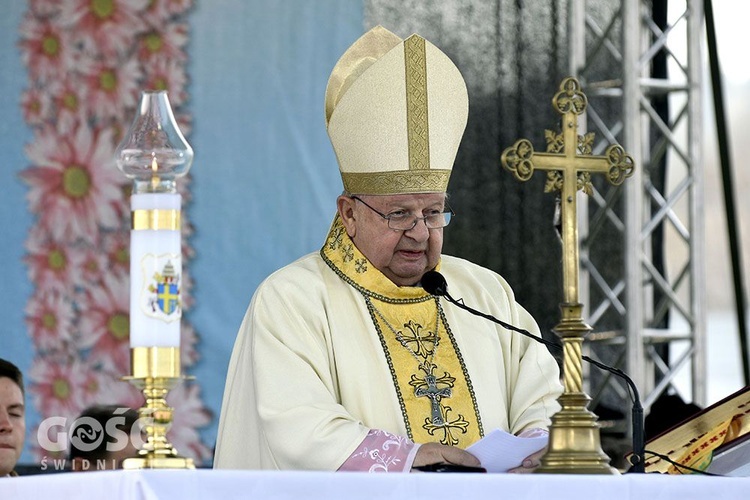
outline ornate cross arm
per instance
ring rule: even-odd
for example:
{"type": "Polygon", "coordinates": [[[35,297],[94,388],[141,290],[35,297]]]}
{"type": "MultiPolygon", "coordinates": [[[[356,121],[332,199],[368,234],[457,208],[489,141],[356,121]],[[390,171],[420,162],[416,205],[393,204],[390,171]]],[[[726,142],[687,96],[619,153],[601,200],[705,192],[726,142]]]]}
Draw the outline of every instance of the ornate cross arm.
{"type": "MultiPolygon", "coordinates": [[[[505,150],[501,157],[502,165],[520,181],[524,182],[530,180],[534,173],[535,169],[551,171],[560,171],[559,155],[554,153],[535,153],[531,142],[526,139],[520,139],[511,147],[505,150]]],[[[605,175],[608,181],[613,185],[621,185],[624,180],[632,175],[634,167],[634,162],[631,156],[627,154],[619,143],[608,147],[604,155],[598,158],[603,158],[607,162],[605,175]]],[[[590,194],[583,182],[577,182],[577,188],[590,194]]],[[[556,190],[560,189],[561,185],[556,185],[556,190]]],[[[586,137],[579,137],[579,142],[586,137]]],[[[587,172],[580,172],[580,177],[587,172]]]]}

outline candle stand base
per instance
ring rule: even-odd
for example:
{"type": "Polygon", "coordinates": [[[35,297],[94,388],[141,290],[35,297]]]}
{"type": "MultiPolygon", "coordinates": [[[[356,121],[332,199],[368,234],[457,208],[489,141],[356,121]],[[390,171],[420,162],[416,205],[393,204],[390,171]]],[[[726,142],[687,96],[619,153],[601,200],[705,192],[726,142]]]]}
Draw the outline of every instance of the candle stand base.
{"type": "Polygon", "coordinates": [[[145,423],[143,430],[146,434],[146,441],[136,457],[125,459],[123,463],[123,469],[158,469],[162,468],[195,469],[192,459],[180,456],[168,440],[166,435],[173,420],[173,408],[169,407],[166,401],[166,394],[186,377],[180,376],[179,347],[136,347],[131,349],[131,377],[123,377],[142,391],[145,397],[145,403],[139,410],[139,420],[145,423]]]}

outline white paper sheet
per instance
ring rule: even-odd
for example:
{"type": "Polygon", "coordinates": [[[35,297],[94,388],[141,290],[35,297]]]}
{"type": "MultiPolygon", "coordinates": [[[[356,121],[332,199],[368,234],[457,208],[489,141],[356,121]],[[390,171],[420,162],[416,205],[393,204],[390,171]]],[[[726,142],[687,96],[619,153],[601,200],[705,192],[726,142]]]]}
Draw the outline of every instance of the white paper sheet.
{"type": "Polygon", "coordinates": [[[533,437],[527,438],[515,436],[499,429],[495,429],[479,441],[469,446],[467,450],[479,459],[482,465],[489,472],[504,472],[521,465],[523,460],[530,455],[546,446],[548,441],[548,436],[533,437]]]}

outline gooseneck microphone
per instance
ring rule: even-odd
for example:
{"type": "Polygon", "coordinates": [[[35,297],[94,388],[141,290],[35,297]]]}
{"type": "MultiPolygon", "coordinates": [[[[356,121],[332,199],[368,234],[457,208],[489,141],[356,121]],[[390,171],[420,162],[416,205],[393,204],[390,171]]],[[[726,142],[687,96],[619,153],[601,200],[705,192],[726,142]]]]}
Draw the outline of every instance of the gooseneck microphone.
{"type": "Polygon", "coordinates": [[[483,313],[467,306],[463,303],[462,299],[457,300],[450,296],[447,290],[447,283],[442,274],[436,271],[429,271],[423,275],[421,282],[422,287],[426,292],[436,296],[443,296],[451,303],[477,316],[482,317],[498,324],[506,329],[516,332],[531,338],[536,341],[558,350],[562,350],[560,346],[546,339],[537,336],[525,330],[505,322],[491,315],[483,313]]]}
{"type": "MultiPolygon", "coordinates": [[[[632,411],[633,429],[633,452],[630,459],[632,465],[631,472],[645,473],[645,441],[643,411],[638,390],[632,379],[620,369],[604,364],[583,354],[582,359],[605,371],[613,374],[625,380],[630,390],[631,399],[633,404],[632,411]]],[[[521,334],[547,346],[562,352],[562,346],[536,335],[528,331],[505,322],[493,316],[476,310],[464,304],[463,299],[457,300],[450,296],[447,283],[443,275],[436,271],[429,271],[421,277],[421,286],[428,294],[445,297],[447,301],[472,314],[486,319],[498,324],[504,328],[521,334]]]]}

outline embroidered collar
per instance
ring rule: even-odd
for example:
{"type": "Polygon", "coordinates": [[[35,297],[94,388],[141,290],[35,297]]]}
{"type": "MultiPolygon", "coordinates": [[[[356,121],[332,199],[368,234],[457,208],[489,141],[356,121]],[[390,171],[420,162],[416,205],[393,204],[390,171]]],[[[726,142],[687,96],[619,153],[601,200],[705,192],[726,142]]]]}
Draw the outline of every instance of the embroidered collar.
{"type": "MultiPolygon", "coordinates": [[[[433,297],[418,286],[399,286],[395,284],[373,265],[356,247],[348,235],[338,214],[334,218],[325,243],[320,252],[322,257],[332,270],[348,283],[364,294],[385,302],[398,303],[413,303],[429,300],[433,297]]],[[[440,268],[439,261],[436,270],[440,268]]]]}

